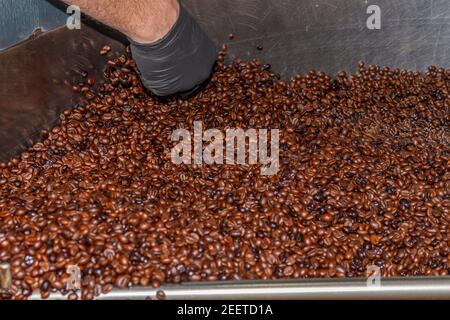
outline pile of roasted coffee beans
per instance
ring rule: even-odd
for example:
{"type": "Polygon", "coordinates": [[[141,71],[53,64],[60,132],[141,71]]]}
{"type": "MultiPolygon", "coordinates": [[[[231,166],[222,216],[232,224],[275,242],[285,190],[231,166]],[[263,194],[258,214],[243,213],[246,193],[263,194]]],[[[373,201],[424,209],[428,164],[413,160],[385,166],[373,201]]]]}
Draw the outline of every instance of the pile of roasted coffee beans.
{"type": "MultiPolygon", "coordinates": [[[[341,72],[335,79],[315,70],[286,82],[259,61],[225,63],[222,51],[213,76],[206,88],[187,100],[176,98],[162,100],[144,92],[128,52],[109,61],[101,83],[88,78],[73,88],[88,101],[61,114],[59,125],[42,135],[44,140],[0,168],[0,262],[10,262],[13,280],[9,293],[2,297],[22,299],[39,289],[43,298],[56,291],[66,293],[67,267],[76,265],[81,269],[82,298],[89,299],[118,287],[149,286],[190,281],[239,280],[366,276],[368,266],[378,266],[384,276],[431,276],[448,275],[450,271],[449,158],[450,70],[430,66],[426,73],[405,71],[361,64],[356,76],[341,72]],[[202,121],[204,128],[255,128],[280,129],[280,171],[274,176],[262,176],[258,165],[174,165],[171,160],[171,133],[178,128],[193,128],[193,121],[202,121]]],[[[78,298],[73,291],[69,298],[78,298]]]]}

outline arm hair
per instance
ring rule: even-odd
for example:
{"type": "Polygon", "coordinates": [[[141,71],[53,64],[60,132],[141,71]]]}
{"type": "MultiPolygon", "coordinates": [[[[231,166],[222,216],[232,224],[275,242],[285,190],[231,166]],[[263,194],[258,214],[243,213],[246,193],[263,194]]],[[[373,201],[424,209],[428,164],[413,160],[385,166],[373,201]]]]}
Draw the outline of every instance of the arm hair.
{"type": "Polygon", "coordinates": [[[135,41],[143,43],[150,43],[159,40],[167,34],[175,23],[178,17],[179,11],[179,4],[177,0],[64,0],[67,4],[79,6],[82,12],[91,17],[123,33],[135,41]]]}

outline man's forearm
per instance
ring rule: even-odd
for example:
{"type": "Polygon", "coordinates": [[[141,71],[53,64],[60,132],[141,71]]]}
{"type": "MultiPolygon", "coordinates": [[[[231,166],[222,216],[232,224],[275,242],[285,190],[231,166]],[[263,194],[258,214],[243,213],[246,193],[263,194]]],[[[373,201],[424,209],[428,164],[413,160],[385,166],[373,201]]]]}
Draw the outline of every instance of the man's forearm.
{"type": "Polygon", "coordinates": [[[198,89],[210,76],[213,69],[217,55],[217,47],[186,9],[176,0],[62,0],[67,4],[79,6],[83,13],[123,33],[130,38],[130,47],[132,56],[140,73],[142,84],[157,96],[168,96],[176,94],[188,95],[198,89]]]}
{"type": "Polygon", "coordinates": [[[67,4],[79,6],[83,13],[107,25],[120,31],[135,41],[143,43],[150,43],[163,38],[175,23],[179,13],[179,5],[177,0],[62,0],[67,4]]]}

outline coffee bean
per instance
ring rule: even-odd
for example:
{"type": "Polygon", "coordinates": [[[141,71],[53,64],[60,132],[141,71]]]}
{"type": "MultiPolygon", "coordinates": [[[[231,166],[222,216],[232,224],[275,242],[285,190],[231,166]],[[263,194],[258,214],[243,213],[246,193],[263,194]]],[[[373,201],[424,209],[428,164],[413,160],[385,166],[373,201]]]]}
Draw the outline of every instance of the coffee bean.
{"type": "Polygon", "coordinates": [[[50,282],[46,280],[42,283],[42,284],[40,288],[41,290],[41,292],[48,292],[50,289],[50,282]]]}
{"type": "Polygon", "coordinates": [[[324,200],[324,198],[323,194],[319,192],[319,193],[314,194],[313,198],[315,199],[313,200],[320,202],[324,200]]]}
{"type": "MultiPolygon", "coordinates": [[[[201,91],[185,99],[174,98],[158,99],[144,89],[129,51],[115,56],[107,45],[100,53],[108,56],[103,79],[93,79],[85,72],[82,82],[73,84],[74,93],[82,99],[76,108],[63,111],[56,126],[45,132],[33,147],[0,166],[0,261],[10,262],[14,285],[18,290],[10,298],[25,298],[40,289],[43,299],[55,290],[65,294],[68,267],[78,266],[81,272],[83,299],[91,299],[100,293],[108,294],[114,287],[126,289],[135,286],[159,287],[163,284],[201,281],[331,277],[365,277],[368,266],[376,264],[386,276],[449,275],[448,171],[449,167],[448,120],[450,71],[434,67],[426,73],[359,64],[359,73],[354,75],[341,72],[335,78],[314,70],[285,81],[268,65],[258,60],[225,62],[225,49],[220,53],[211,79],[201,91]],[[216,128],[224,133],[227,128],[256,129],[280,129],[280,164],[278,173],[272,176],[261,176],[260,165],[177,165],[171,162],[171,133],[178,128],[193,129],[193,121],[202,121],[204,128],[216,128]]],[[[73,291],[68,299],[79,299],[73,291]]]]}
{"type": "Polygon", "coordinates": [[[166,299],[166,295],[164,291],[160,290],[158,290],[156,294],[157,299],[160,300],[164,300],[166,299]]]}
{"type": "Polygon", "coordinates": [[[129,281],[130,280],[128,276],[119,276],[116,281],[116,283],[115,283],[118,288],[124,288],[128,287],[129,281]]]}
{"type": "Polygon", "coordinates": [[[26,255],[24,259],[24,262],[26,266],[31,267],[34,263],[35,261],[33,256],[27,255],[26,255]]]}

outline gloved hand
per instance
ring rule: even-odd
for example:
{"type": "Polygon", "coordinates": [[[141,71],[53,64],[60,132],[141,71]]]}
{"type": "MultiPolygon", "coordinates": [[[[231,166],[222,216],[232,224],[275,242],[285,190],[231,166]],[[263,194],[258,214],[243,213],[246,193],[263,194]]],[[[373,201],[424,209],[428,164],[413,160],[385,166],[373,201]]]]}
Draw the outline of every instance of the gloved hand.
{"type": "Polygon", "coordinates": [[[148,44],[144,44],[138,43],[130,39],[132,55],[141,73],[141,79],[145,87],[158,96],[167,96],[175,94],[181,94],[194,91],[199,86],[210,77],[218,53],[218,49],[211,39],[210,40],[194,19],[180,3],[180,11],[178,20],[166,36],[156,42],[148,44]]]}

